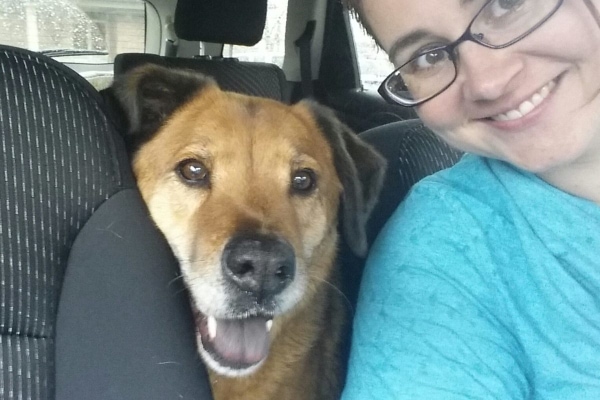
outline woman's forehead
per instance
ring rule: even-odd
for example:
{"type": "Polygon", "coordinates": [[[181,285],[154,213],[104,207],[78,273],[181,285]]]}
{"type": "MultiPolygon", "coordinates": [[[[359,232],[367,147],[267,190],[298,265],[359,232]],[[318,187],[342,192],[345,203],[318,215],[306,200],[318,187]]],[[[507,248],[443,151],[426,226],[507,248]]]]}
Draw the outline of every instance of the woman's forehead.
{"type": "Polygon", "coordinates": [[[375,35],[386,51],[390,50],[394,43],[418,32],[429,32],[436,35],[452,37],[461,34],[478,10],[482,7],[486,0],[362,0],[364,16],[371,27],[375,35]]]}

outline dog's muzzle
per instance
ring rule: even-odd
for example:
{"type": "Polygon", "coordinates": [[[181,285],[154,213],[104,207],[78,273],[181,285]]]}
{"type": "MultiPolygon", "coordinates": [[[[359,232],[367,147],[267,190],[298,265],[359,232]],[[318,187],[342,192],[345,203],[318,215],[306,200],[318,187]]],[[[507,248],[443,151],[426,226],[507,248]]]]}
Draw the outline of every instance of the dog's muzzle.
{"type": "Polygon", "coordinates": [[[296,271],[296,260],[293,248],[287,241],[277,236],[252,233],[245,233],[232,237],[223,250],[221,262],[222,274],[230,289],[232,318],[222,319],[197,313],[196,323],[203,350],[220,366],[235,370],[243,370],[259,364],[267,357],[270,345],[270,332],[272,321],[277,309],[275,297],[293,282],[296,271]]]}

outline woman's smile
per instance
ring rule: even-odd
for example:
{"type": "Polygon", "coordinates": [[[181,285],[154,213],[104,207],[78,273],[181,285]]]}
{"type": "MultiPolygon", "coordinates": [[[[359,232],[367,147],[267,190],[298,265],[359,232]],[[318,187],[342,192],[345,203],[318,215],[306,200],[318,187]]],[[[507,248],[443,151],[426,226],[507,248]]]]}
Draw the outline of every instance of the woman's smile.
{"type": "Polygon", "coordinates": [[[539,107],[550,94],[556,86],[558,79],[554,79],[545,85],[539,90],[518,106],[506,112],[495,115],[489,118],[495,121],[513,121],[521,119],[539,107]]]}

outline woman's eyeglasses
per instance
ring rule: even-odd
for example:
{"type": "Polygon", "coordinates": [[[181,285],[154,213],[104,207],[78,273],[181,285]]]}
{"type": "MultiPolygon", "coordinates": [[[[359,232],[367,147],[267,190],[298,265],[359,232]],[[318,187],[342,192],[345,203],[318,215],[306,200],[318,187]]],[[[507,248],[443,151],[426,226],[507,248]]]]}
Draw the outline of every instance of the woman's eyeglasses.
{"type": "Polygon", "coordinates": [[[563,0],[489,0],[476,15],[462,36],[452,43],[443,46],[435,45],[419,49],[416,53],[406,57],[406,61],[383,81],[378,91],[387,100],[409,107],[419,105],[440,94],[454,82],[457,76],[458,66],[458,55],[457,46],[466,41],[472,41],[492,49],[498,49],[505,48],[519,41],[534,31],[550,18],[562,6],[563,0]]]}

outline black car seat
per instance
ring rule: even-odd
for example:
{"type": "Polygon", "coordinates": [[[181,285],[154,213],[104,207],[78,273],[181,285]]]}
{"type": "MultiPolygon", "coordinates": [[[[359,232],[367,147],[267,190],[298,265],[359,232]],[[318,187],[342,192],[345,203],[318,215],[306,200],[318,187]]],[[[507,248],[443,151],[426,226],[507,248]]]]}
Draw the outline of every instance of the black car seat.
{"type": "Polygon", "coordinates": [[[0,399],[87,399],[144,399],[210,399],[205,371],[195,351],[194,323],[177,265],[166,243],[150,221],[134,182],[121,138],[105,112],[100,96],[85,80],[68,68],[48,58],[26,50],[0,45],[0,244],[0,399]]]}
{"type": "MultiPolygon", "coordinates": [[[[252,46],[262,38],[267,12],[267,0],[254,1],[242,0],[178,0],[174,21],[174,29],[180,39],[213,43],[252,46]]],[[[190,58],[170,57],[138,53],[123,53],[115,57],[114,71],[116,77],[139,65],[146,63],[155,63],[163,66],[195,70],[213,77],[224,90],[269,98],[289,103],[290,95],[285,76],[281,68],[275,64],[260,62],[245,62],[235,58],[217,57],[200,57],[190,58]]]]}
{"type": "Polygon", "coordinates": [[[150,63],[161,65],[166,67],[181,68],[197,71],[214,78],[223,90],[264,97],[286,102],[288,101],[288,95],[285,88],[287,83],[283,71],[277,65],[260,62],[245,62],[232,58],[189,58],[169,57],[146,53],[120,53],[115,58],[114,67],[115,77],[120,75],[139,65],[150,63]]]}

